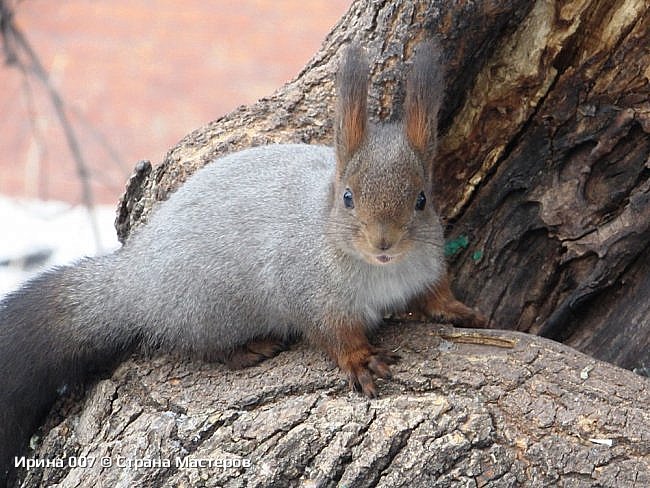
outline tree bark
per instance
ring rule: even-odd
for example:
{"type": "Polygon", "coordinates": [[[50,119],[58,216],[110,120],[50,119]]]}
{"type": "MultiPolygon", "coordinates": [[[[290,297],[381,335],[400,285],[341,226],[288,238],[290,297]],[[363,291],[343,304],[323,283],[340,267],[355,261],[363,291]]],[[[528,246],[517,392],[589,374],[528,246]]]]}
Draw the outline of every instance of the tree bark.
{"type": "Polygon", "coordinates": [[[61,481],[61,485],[232,486],[650,486],[649,380],[598,360],[641,370],[650,366],[650,87],[650,11],[647,0],[518,0],[462,2],[406,1],[356,1],[297,79],[250,107],[243,107],[187,135],[154,170],[148,162],[139,164],[120,205],[116,226],[122,241],[190,174],[219,155],[249,146],[277,142],[332,143],[333,79],[341,49],[353,39],[365,46],[373,62],[369,106],[374,119],[399,119],[404,75],[415,44],[433,35],[441,39],[447,71],[446,99],[441,116],[441,147],[437,163],[437,205],[449,231],[449,257],[457,295],[489,316],[494,327],[530,332],[562,341],[599,359],[594,359],[555,342],[515,332],[435,332],[431,324],[402,324],[384,328],[378,339],[403,356],[392,381],[381,383],[379,400],[367,400],[351,393],[326,358],[302,345],[260,366],[235,373],[222,367],[166,357],[130,360],[90,391],[82,410],[73,400],[61,405],[50,418],[35,457],[51,459],[73,454],[111,459],[112,467],[31,469],[25,487],[61,481]],[[252,466],[238,469],[176,466],[175,458],[249,460],[252,466]],[[117,465],[120,456],[126,460],[170,461],[171,466],[126,469],[117,465]]]}
{"type": "Polygon", "coordinates": [[[65,418],[51,416],[48,434],[34,456],[38,459],[71,459],[93,465],[79,468],[61,467],[30,470],[23,486],[38,487],[59,483],[58,487],[127,486],[281,487],[296,486],[468,487],[565,486],[635,487],[650,486],[650,392],[647,379],[585,355],[556,342],[517,332],[455,330],[421,323],[391,324],[382,329],[378,342],[403,356],[391,380],[379,383],[381,398],[372,401],[350,391],[346,380],[324,356],[302,344],[258,366],[234,372],[222,366],[162,357],[151,360],[139,358],[122,365],[110,379],[100,381],[89,393],[83,405],[70,401],[57,410],[65,418]],[[228,468],[191,465],[190,460],[197,464],[211,460],[247,467],[228,468]],[[128,463],[144,462],[144,467],[124,467],[128,463]]]}

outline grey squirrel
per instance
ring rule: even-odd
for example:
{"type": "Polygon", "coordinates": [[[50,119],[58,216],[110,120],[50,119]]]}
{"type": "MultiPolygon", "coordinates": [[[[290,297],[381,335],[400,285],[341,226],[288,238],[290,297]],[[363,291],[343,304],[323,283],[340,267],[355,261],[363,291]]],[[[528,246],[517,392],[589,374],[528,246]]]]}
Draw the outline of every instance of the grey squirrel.
{"type": "Polygon", "coordinates": [[[148,223],[136,231],[121,249],[105,257],[90,258],[42,274],[0,302],[0,483],[63,386],[81,384],[90,372],[112,366],[131,350],[176,352],[224,362],[235,367],[250,366],[280,351],[287,336],[299,335],[327,353],[348,377],[352,387],[371,397],[377,396],[374,377],[388,378],[396,356],[370,345],[367,336],[389,311],[409,308],[465,326],[484,326],[485,318],[455,299],[449,288],[443,252],[443,232],[431,203],[434,184],[432,173],[436,150],[437,116],[444,89],[439,47],[433,41],[419,45],[408,80],[403,123],[374,125],[367,118],[368,64],[360,47],[348,47],[338,74],[338,104],[335,122],[335,148],[311,145],[267,145],[227,155],[201,169],[154,211],[148,223]]]}

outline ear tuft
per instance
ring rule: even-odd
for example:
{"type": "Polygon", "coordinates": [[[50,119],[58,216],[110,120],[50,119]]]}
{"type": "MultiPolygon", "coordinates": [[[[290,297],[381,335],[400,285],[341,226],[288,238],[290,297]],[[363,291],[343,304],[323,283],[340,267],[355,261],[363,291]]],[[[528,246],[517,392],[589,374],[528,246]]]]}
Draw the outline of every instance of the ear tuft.
{"type": "Polygon", "coordinates": [[[347,48],[342,60],[337,77],[338,91],[338,101],[335,130],[336,149],[339,166],[347,162],[359,148],[366,135],[368,122],[367,115],[368,67],[368,62],[363,50],[358,45],[354,44],[347,48]]]}
{"type": "Polygon", "coordinates": [[[413,64],[407,82],[405,105],[405,134],[412,148],[423,158],[431,160],[435,154],[437,141],[437,123],[439,110],[444,93],[444,75],[441,63],[441,51],[437,41],[427,41],[418,45],[413,60],[413,64]]]}

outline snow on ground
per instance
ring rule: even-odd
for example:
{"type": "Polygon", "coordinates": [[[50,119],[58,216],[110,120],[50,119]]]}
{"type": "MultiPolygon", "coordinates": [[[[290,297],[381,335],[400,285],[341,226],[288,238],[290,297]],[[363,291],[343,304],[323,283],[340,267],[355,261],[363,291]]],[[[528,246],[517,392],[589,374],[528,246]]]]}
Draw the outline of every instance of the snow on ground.
{"type": "Polygon", "coordinates": [[[84,206],[73,206],[62,202],[16,199],[0,196],[0,297],[10,291],[19,287],[21,283],[43,270],[53,266],[72,262],[84,256],[107,253],[117,249],[119,245],[113,225],[115,217],[115,206],[97,206],[95,212],[99,234],[100,250],[97,245],[93,234],[88,211],[84,206]]]}

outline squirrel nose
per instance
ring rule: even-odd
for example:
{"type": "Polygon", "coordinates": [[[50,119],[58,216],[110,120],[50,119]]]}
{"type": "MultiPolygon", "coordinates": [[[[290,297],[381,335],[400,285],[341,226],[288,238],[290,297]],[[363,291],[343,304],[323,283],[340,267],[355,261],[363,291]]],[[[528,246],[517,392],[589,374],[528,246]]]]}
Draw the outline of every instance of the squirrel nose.
{"type": "Polygon", "coordinates": [[[390,249],[395,245],[396,239],[387,232],[385,231],[379,231],[368,236],[368,241],[371,246],[376,250],[382,252],[388,251],[390,249]]]}
{"type": "Polygon", "coordinates": [[[392,247],[392,243],[388,242],[388,240],[384,237],[382,237],[378,244],[377,246],[376,244],[377,249],[384,251],[388,250],[392,247]]]}
{"type": "Polygon", "coordinates": [[[400,241],[401,233],[397,227],[383,223],[377,223],[367,227],[365,233],[368,244],[378,253],[384,253],[392,248],[400,241]]]}

